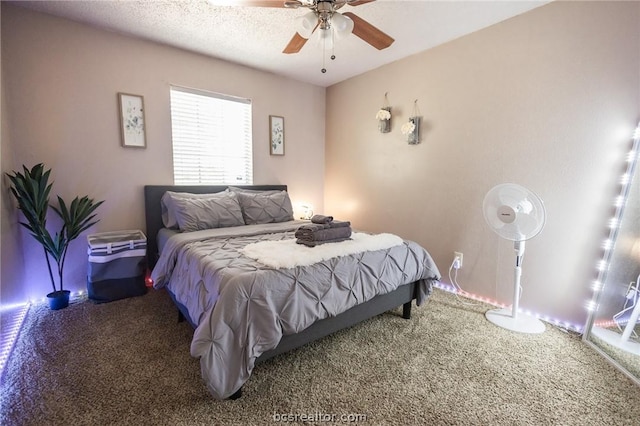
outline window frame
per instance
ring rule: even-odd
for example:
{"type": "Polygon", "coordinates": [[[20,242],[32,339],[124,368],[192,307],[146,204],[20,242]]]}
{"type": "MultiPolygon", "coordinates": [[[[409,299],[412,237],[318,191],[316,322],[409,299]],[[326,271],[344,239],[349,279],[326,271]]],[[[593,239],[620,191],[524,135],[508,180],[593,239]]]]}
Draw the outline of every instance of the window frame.
{"type": "Polygon", "coordinates": [[[253,185],[253,160],[252,99],[245,98],[199,89],[175,85],[170,85],[170,110],[173,181],[175,185],[253,185]],[[240,141],[239,145],[232,145],[224,141],[230,138],[240,141]],[[229,107],[237,110],[237,116],[232,113],[226,114],[229,107]],[[192,102],[191,110],[185,105],[192,102]],[[232,102],[225,105],[219,102],[232,102]]]}

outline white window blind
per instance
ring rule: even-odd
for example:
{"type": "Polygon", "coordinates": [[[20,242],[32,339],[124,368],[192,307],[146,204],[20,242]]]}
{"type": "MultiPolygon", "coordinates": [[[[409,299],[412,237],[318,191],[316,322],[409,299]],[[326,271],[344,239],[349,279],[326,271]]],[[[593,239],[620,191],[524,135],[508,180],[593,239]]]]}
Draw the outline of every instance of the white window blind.
{"type": "Polygon", "coordinates": [[[174,183],[180,185],[215,184],[252,184],[252,116],[250,100],[186,88],[171,87],[171,112],[174,174],[174,183]]]}

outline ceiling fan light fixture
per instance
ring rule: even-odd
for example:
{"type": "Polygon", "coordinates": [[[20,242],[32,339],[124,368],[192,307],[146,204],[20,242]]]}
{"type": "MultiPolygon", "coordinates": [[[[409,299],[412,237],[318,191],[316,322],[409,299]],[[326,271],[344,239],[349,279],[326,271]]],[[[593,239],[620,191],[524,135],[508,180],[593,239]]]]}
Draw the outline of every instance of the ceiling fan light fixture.
{"type": "Polygon", "coordinates": [[[354,26],[354,22],[349,18],[337,12],[333,14],[331,19],[333,28],[335,29],[336,35],[338,38],[342,38],[352,33],[354,26]]]}
{"type": "Polygon", "coordinates": [[[319,29],[313,33],[312,38],[312,42],[320,48],[324,50],[329,50],[333,49],[334,43],[333,36],[333,32],[331,28],[327,29],[319,29]]]}
{"type": "Polygon", "coordinates": [[[285,8],[289,8],[296,9],[303,5],[302,4],[300,1],[296,0],[287,0],[289,1],[284,1],[284,6],[285,8]]]}
{"type": "Polygon", "coordinates": [[[297,32],[304,38],[309,39],[318,23],[318,19],[316,13],[312,11],[307,13],[303,15],[299,18],[299,23],[297,32]]]}

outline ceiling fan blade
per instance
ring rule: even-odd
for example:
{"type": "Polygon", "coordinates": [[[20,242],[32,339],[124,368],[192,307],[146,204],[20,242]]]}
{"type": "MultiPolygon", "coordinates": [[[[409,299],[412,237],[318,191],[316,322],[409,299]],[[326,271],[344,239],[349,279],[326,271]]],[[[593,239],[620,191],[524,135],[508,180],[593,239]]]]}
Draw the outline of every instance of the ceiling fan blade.
{"type": "Polygon", "coordinates": [[[295,34],[287,45],[283,51],[283,53],[288,54],[298,53],[308,40],[301,36],[296,32],[295,34]]]}
{"type": "Polygon", "coordinates": [[[376,0],[357,0],[353,1],[347,3],[351,6],[356,6],[368,3],[375,1],[376,0]]]}
{"type": "Polygon", "coordinates": [[[215,6],[237,6],[260,7],[268,7],[285,8],[285,0],[208,0],[209,3],[215,6]]]}
{"type": "Polygon", "coordinates": [[[380,51],[390,46],[395,40],[363,19],[350,12],[345,12],[341,14],[348,17],[354,22],[353,34],[357,36],[380,51]]]}

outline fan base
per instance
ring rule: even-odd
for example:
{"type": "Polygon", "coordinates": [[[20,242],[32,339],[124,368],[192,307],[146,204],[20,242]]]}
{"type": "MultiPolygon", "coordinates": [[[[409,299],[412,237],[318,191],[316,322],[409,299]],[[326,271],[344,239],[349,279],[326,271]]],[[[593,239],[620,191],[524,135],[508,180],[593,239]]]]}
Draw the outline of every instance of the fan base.
{"type": "Polygon", "coordinates": [[[606,343],[630,353],[636,355],[640,355],[640,343],[630,340],[622,340],[622,335],[614,331],[594,326],[591,331],[592,334],[602,340],[606,343]]]}
{"type": "Polygon", "coordinates": [[[546,328],[543,322],[536,318],[531,316],[519,313],[515,318],[513,318],[511,308],[504,308],[502,309],[496,309],[488,311],[485,314],[487,320],[500,327],[513,331],[532,334],[545,332],[546,328]]]}

